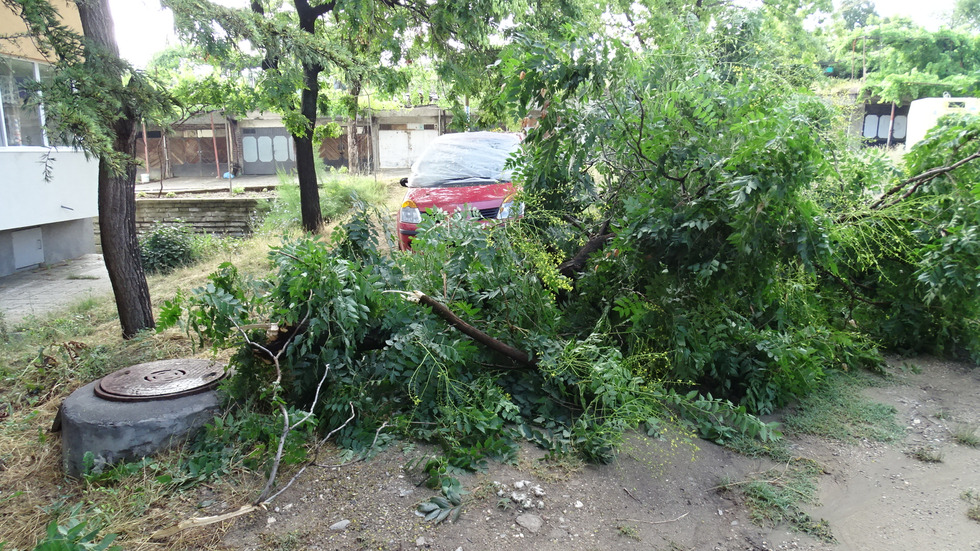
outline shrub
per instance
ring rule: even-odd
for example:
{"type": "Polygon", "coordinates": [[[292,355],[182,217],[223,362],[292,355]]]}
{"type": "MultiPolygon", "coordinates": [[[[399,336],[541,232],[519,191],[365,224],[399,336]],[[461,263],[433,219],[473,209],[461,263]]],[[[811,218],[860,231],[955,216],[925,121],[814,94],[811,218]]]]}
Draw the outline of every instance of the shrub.
{"type": "Polygon", "coordinates": [[[191,232],[186,226],[178,222],[177,224],[167,224],[157,223],[143,235],[140,241],[140,253],[144,269],[150,273],[169,273],[175,269],[192,263],[194,259],[191,232]]]}

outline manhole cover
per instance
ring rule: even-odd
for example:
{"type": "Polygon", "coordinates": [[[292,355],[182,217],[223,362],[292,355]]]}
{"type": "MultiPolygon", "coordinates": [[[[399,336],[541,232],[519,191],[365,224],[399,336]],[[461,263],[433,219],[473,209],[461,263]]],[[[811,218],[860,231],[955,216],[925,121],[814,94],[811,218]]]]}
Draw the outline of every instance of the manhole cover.
{"type": "Polygon", "coordinates": [[[94,389],[96,395],[104,399],[120,401],[141,401],[171,398],[193,394],[213,388],[225,375],[224,367],[208,360],[196,359],[178,359],[158,361],[135,365],[115,372],[104,377],[94,389]]]}

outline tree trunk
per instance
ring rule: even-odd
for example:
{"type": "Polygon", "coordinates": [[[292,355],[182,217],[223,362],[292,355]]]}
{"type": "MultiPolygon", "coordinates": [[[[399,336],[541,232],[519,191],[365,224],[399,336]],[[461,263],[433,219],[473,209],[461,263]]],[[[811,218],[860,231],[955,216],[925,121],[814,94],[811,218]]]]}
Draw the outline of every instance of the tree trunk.
{"type": "MultiPolygon", "coordinates": [[[[128,160],[119,173],[111,172],[107,159],[99,159],[98,184],[98,201],[101,241],[104,259],[113,290],[124,338],[131,338],[141,330],[153,328],[154,324],[149,293],[141,262],[135,223],[136,131],[136,117],[129,106],[130,102],[124,100],[125,110],[112,126],[114,135],[114,150],[125,155],[128,160]]],[[[91,46],[118,58],[119,52],[115,42],[113,23],[107,0],[76,0],[84,34],[91,46]]],[[[93,60],[95,56],[87,55],[86,64],[93,60]]]]}
{"type": "MultiPolygon", "coordinates": [[[[319,91],[318,75],[324,68],[317,64],[303,61],[304,87],[301,93],[300,112],[307,122],[307,128],[304,136],[293,135],[296,151],[297,174],[300,188],[301,216],[304,229],[309,232],[318,232],[323,222],[316,174],[316,157],[313,145],[313,132],[316,126],[317,112],[317,99],[319,91]]],[[[300,29],[314,35],[316,18],[333,6],[321,5],[311,9],[308,0],[294,0],[294,5],[297,11],[300,29]]]]}
{"type": "Polygon", "coordinates": [[[316,172],[316,157],[313,145],[313,132],[316,123],[317,111],[316,101],[319,89],[318,75],[323,69],[318,65],[310,65],[304,62],[303,66],[305,86],[301,93],[301,113],[308,122],[307,130],[304,136],[293,135],[296,149],[297,170],[300,192],[302,223],[305,230],[309,232],[315,232],[319,230],[323,222],[319,199],[318,186],[316,172]]]}

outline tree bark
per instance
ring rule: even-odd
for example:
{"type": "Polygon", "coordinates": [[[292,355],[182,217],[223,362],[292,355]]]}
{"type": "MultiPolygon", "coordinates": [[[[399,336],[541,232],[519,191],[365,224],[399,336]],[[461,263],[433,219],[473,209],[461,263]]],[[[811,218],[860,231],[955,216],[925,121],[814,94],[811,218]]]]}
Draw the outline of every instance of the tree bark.
{"type": "MultiPolygon", "coordinates": [[[[296,149],[297,171],[300,193],[302,225],[307,232],[318,232],[323,222],[316,173],[316,157],[313,145],[313,132],[316,126],[319,85],[318,77],[323,68],[320,64],[303,61],[304,87],[301,93],[300,112],[307,122],[307,128],[304,136],[293,135],[296,149]]],[[[316,18],[333,9],[333,3],[319,5],[312,8],[307,0],[293,0],[298,15],[300,29],[314,35],[316,18]]]]}
{"type": "MultiPolygon", "coordinates": [[[[111,171],[109,162],[104,158],[99,160],[98,181],[98,202],[101,242],[105,263],[112,287],[124,338],[131,338],[141,330],[154,328],[154,321],[148,288],[140,257],[135,221],[136,136],[137,118],[129,101],[123,101],[124,111],[119,119],[112,124],[114,149],[126,156],[125,166],[118,172],[111,171]]],[[[86,48],[97,48],[118,59],[119,52],[115,42],[113,23],[107,0],[76,0],[83,31],[87,40],[86,48]]],[[[86,65],[90,64],[96,56],[86,55],[86,65]]],[[[92,70],[113,70],[106,68],[92,70]]]]}
{"type": "Polygon", "coordinates": [[[487,347],[526,367],[537,367],[537,360],[533,359],[525,352],[500,341],[488,335],[464,321],[456,315],[446,306],[429,296],[418,292],[412,299],[417,301],[421,304],[429,306],[433,312],[447,321],[461,332],[487,347]]]}

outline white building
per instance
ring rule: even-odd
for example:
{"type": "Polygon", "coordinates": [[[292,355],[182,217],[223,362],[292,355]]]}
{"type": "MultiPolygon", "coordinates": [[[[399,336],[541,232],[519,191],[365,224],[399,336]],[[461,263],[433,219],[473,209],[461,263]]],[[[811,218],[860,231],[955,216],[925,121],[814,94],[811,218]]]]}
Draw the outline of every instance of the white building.
{"type": "MultiPolygon", "coordinates": [[[[0,200],[0,276],[39,265],[53,263],[95,251],[93,220],[97,215],[98,161],[86,159],[83,153],[52,144],[43,130],[44,113],[42,107],[25,101],[29,82],[50,78],[51,70],[44,56],[26,37],[18,42],[0,41],[0,200]],[[44,178],[47,158],[49,179],[44,178]]],[[[0,36],[27,32],[21,20],[4,6],[0,6],[0,36]]],[[[58,4],[66,24],[80,33],[81,25],[73,3],[58,4]]]]}

